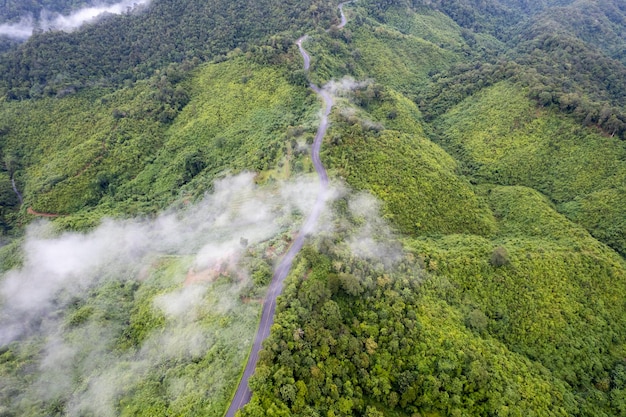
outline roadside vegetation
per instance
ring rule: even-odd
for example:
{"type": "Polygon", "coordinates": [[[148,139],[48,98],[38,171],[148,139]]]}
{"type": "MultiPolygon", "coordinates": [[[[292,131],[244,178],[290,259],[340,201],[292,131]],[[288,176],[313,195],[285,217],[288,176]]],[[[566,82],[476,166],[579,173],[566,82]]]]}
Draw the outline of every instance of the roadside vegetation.
{"type": "MultiPolygon", "coordinates": [[[[164,209],[182,213],[214,189],[217,180],[246,171],[267,195],[280,195],[281,183],[312,175],[308,148],[317,128],[320,104],[309,88],[295,41],[306,32],[311,61],[310,79],[321,86],[332,81],[335,102],[321,156],[337,191],[323,224],[297,258],[278,304],[276,320],[251,385],[254,397],[241,416],[613,416],[626,414],[626,155],[624,7],[617,0],[520,2],[510,0],[359,1],[345,6],[349,24],[339,31],[335,4],[322,1],[214,4],[224,21],[206,23],[214,15],[193,0],[188,11],[172,2],[154,0],[154,8],[144,16],[122,16],[74,33],[43,33],[0,57],[0,202],[0,263],[4,282],[28,260],[28,226],[44,214],[54,215],[48,235],[95,230],[105,219],[156,218],[164,209]],[[95,45],[106,33],[137,34],[135,49],[108,49],[98,70],[95,45]],[[160,44],[152,41],[151,29],[161,28],[167,7],[185,18],[165,22],[173,28],[160,44]],[[28,66],[34,58],[51,65],[28,66]],[[86,63],[57,70],[68,62],[86,63]]],[[[226,408],[244,364],[274,262],[286,250],[306,202],[284,214],[276,233],[249,245],[242,233],[238,268],[250,272],[246,280],[231,271],[205,284],[183,327],[163,300],[185,291],[193,253],[161,254],[146,267],[123,274],[95,271],[103,277],[72,303],[59,292],[57,308],[45,320],[61,320],[64,334],[24,337],[0,348],[0,415],[81,415],[81,398],[92,398],[114,375],[121,388],[106,397],[110,415],[220,415],[226,408]],[[50,346],[64,346],[77,358],[70,370],[50,367],[50,346]],[[58,390],[44,397],[41,390],[62,373],[68,378],[58,390]],[[93,329],[107,329],[99,347],[89,340],[93,329]],[[110,375],[93,371],[107,361],[114,363],[110,375]],[[173,342],[192,338],[200,338],[182,348],[173,342]],[[158,353],[164,343],[172,354],[158,353]]]]}

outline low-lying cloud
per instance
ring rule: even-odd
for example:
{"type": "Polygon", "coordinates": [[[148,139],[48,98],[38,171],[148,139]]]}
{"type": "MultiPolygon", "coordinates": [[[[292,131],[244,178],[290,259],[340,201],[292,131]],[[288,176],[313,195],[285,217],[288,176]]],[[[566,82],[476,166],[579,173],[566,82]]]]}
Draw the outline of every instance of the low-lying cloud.
{"type": "Polygon", "coordinates": [[[18,23],[8,23],[0,24],[0,36],[5,36],[13,39],[24,40],[28,38],[32,35],[34,27],[34,22],[32,17],[22,17],[18,23]]]}
{"type": "MultiPolygon", "coordinates": [[[[264,248],[268,241],[284,244],[283,233],[294,234],[305,219],[319,190],[319,180],[310,176],[261,188],[254,183],[254,173],[246,173],[216,181],[213,192],[202,201],[177,211],[170,211],[151,219],[107,220],[91,232],[54,234],[46,221],[29,227],[25,241],[23,266],[6,273],[0,282],[0,348],[16,341],[42,343],[34,380],[10,400],[17,409],[30,402],[64,400],[66,415],[116,416],[120,398],[144,379],[170,363],[200,358],[216,343],[228,352],[244,352],[254,336],[245,334],[256,321],[254,312],[258,304],[242,304],[242,292],[249,288],[250,278],[244,262],[238,262],[256,246],[264,248]],[[108,303],[115,302],[110,295],[99,297],[102,288],[144,282],[149,287],[159,280],[158,265],[171,261],[180,270],[168,273],[169,285],[152,297],[150,304],[154,314],[162,316],[164,321],[157,329],[148,333],[137,347],[126,350],[115,349],[128,317],[99,319],[98,313],[77,324],[67,325],[82,299],[99,312],[97,302],[108,303]],[[229,265],[230,280],[215,280],[214,271],[221,271],[225,263],[229,265]],[[189,274],[210,279],[189,280],[189,274]],[[207,316],[222,318],[207,320],[207,316]]],[[[221,391],[232,378],[220,365],[204,369],[216,384],[209,389],[221,391]]],[[[166,389],[176,392],[195,383],[185,375],[164,382],[166,389]]],[[[116,304],[104,311],[126,311],[116,304]]]]}
{"type": "Polygon", "coordinates": [[[371,195],[363,192],[352,197],[349,201],[349,205],[350,211],[360,224],[356,231],[348,240],[348,244],[353,254],[361,258],[379,261],[383,262],[387,266],[392,265],[402,258],[402,249],[392,232],[388,224],[382,217],[380,211],[381,211],[380,202],[371,195]]]}
{"type": "Polygon", "coordinates": [[[361,81],[357,81],[353,78],[348,76],[344,76],[339,80],[332,80],[324,86],[324,90],[329,91],[332,95],[337,96],[342,96],[355,90],[367,87],[368,85],[372,84],[372,80],[368,79],[361,81]]]}
{"type": "Polygon", "coordinates": [[[45,31],[54,30],[70,32],[80,27],[84,24],[93,21],[97,18],[106,14],[120,14],[148,4],[151,0],[124,0],[117,3],[106,5],[95,5],[79,9],[68,15],[63,15],[56,13],[51,13],[45,10],[41,14],[38,21],[31,16],[24,17],[17,23],[8,23],[0,24],[0,36],[6,36],[13,39],[22,40],[28,39],[33,33],[36,28],[45,31]]]}
{"type": "Polygon", "coordinates": [[[51,238],[48,222],[29,227],[24,248],[25,261],[23,267],[7,272],[0,285],[0,346],[32,330],[33,323],[38,323],[37,318],[66,300],[76,297],[106,279],[121,276],[134,280],[157,255],[193,256],[192,270],[200,271],[215,267],[222,263],[236,264],[245,249],[242,238],[249,244],[255,244],[275,236],[280,230],[293,227],[294,215],[301,216],[307,212],[315,198],[319,185],[314,178],[305,178],[279,186],[272,191],[261,190],[253,183],[254,174],[246,173],[215,182],[213,193],[199,203],[187,208],[182,212],[168,212],[150,220],[106,220],[91,233],[67,233],[51,238]]]}

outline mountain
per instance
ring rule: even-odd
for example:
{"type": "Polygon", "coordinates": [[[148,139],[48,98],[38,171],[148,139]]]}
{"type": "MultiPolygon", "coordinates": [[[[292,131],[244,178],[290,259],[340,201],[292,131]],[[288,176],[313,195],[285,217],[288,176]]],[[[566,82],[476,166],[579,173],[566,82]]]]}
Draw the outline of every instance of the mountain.
{"type": "MultiPolygon", "coordinates": [[[[23,43],[11,43],[0,57],[0,219],[2,225],[0,323],[0,415],[222,415],[227,409],[250,348],[272,271],[293,240],[318,191],[309,149],[318,127],[321,105],[309,81],[333,96],[334,104],[320,154],[333,189],[318,227],[309,232],[277,302],[275,319],[250,385],[253,397],[240,416],[337,416],[540,415],[609,416],[626,414],[626,72],[626,6],[619,0],[382,0],[361,0],[343,5],[348,24],[341,28],[337,4],[324,1],[201,2],[194,0],[156,0],[122,15],[110,15],[69,32],[39,31],[23,43]],[[305,73],[296,41],[303,36],[312,66],[305,73]]],[[[4,18],[15,20],[40,6],[66,14],[84,3],[6,5],[4,18]]]]}

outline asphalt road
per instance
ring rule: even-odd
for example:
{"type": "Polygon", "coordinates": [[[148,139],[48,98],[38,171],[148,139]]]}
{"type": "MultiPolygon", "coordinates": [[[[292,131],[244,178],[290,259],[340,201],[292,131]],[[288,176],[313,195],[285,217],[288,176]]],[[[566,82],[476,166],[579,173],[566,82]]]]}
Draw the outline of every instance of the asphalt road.
{"type": "Polygon", "coordinates": [[[355,0],[350,0],[352,1],[348,1],[340,3],[338,7],[341,15],[341,21],[339,25],[337,26],[339,29],[343,28],[346,24],[347,23],[347,19],[343,11],[343,6],[346,4],[351,3],[355,0]]]}
{"type": "Polygon", "coordinates": [[[15,181],[12,175],[11,176],[11,180],[12,188],[18,199],[21,206],[23,203],[23,198],[21,194],[17,188],[15,181]]]}
{"type": "MultiPolygon", "coordinates": [[[[327,173],[320,159],[320,149],[329,124],[328,117],[334,104],[330,93],[311,83],[310,87],[324,102],[324,109],[312,148],[312,161],[320,181],[320,188],[315,203],[304,224],[287,252],[274,272],[272,280],[263,305],[261,318],[249,358],[237,389],[225,417],[233,417],[237,411],[250,401],[252,395],[248,385],[249,379],[253,374],[257,364],[259,352],[262,347],[262,343],[268,336],[273,323],[276,304],[276,298],[282,293],[283,283],[291,268],[294,258],[301,249],[307,235],[312,232],[324,207],[329,182],[327,173]]],[[[307,39],[306,34],[296,42],[303,59],[303,69],[308,72],[310,65],[310,56],[301,44],[307,39]]],[[[347,22],[343,9],[344,5],[351,2],[344,2],[339,5],[341,16],[341,22],[338,28],[343,28],[347,22]]]]}

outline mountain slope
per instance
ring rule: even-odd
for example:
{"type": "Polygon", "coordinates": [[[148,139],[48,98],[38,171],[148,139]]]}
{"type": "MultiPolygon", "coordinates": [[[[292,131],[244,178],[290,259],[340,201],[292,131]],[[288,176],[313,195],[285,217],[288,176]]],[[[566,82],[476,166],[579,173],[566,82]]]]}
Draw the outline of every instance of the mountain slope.
{"type": "Polygon", "coordinates": [[[126,80],[133,81],[151,76],[155,70],[172,63],[193,63],[195,59],[210,60],[227,53],[237,47],[245,48],[250,44],[280,32],[302,30],[321,21],[325,22],[334,17],[328,2],[290,2],[270,0],[241,3],[222,1],[215,2],[155,0],[138,12],[111,17],[94,25],[88,25],[76,32],[68,33],[57,31],[42,33],[32,37],[18,49],[4,54],[0,60],[0,92],[12,99],[53,95],[93,85],[120,87],[126,80]]]}
{"type": "MultiPolygon", "coordinates": [[[[81,291],[65,288],[51,293],[49,313],[29,322],[33,332],[0,347],[2,379],[12,382],[0,391],[0,412],[9,415],[58,415],[88,412],[91,398],[104,398],[110,414],[222,414],[248,352],[234,348],[248,345],[273,266],[290,245],[295,228],[312,203],[308,147],[317,128],[320,104],[308,88],[307,77],[334,95],[331,126],[322,147],[322,159],[336,188],[321,227],[310,234],[277,304],[277,317],[251,385],[253,397],[242,416],[621,415],[625,412],[626,304],[626,154],[624,5],[616,0],[363,1],[345,5],[349,23],[339,31],[335,5],[325,2],[205,3],[156,0],[146,12],[110,18],[74,33],[44,33],[0,58],[3,100],[0,104],[0,214],[9,244],[0,249],[3,271],[1,308],[11,303],[5,287],[35,268],[38,242],[58,238],[63,230],[81,230],[71,238],[86,244],[93,235],[113,237],[104,252],[138,241],[167,242],[120,271],[115,260],[74,274],[81,291]],[[134,240],[107,226],[152,221],[160,235],[134,240]],[[109,375],[89,366],[90,359],[115,362],[111,373],[124,381],[119,391],[101,390],[109,375]],[[306,32],[311,70],[304,74],[295,41],[306,32]],[[71,376],[51,395],[39,396],[59,372],[71,376]],[[55,215],[50,230],[32,224],[35,213],[55,215]],[[163,210],[179,219],[198,212],[193,223],[180,228],[163,210]],[[100,331],[107,336],[101,347],[90,345],[88,335],[100,331]],[[57,334],[44,331],[52,323],[60,324],[57,334]],[[216,196],[209,205],[201,201],[208,192],[216,196]]],[[[1,324],[12,323],[12,316],[2,309],[1,324]]],[[[41,282],[57,282],[51,272],[41,282]]]]}
{"type": "MultiPolygon", "coordinates": [[[[277,415],[381,415],[443,414],[449,415],[617,415],[623,410],[624,307],[626,265],[623,256],[623,204],[614,204],[622,193],[624,144],[615,132],[579,125],[565,106],[538,108],[527,78],[531,71],[545,70],[521,50],[511,53],[519,62],[470,65],[480,54],[468,56],[465,64],[428,59],[409,75],[417,79],[423,67],[439,61],[442,74],[431,79],[433,90],[444,94],[444,107],[436,94],[426,95],[404,72],[415,48],[411,11],[398,20],[396,8],[376,5],[372,14],[377,21],[360,20],[361,25],[373,25],[369,33],[393,34],[389,49],[397,52],[389,60],[386,42],[358,38],[365,27],[346,26],[352,36],[336,40],[332,52],[355,64],[346,68],[358,76],[362,71],[376,80],[370,87],[359,87],[335,115],[336,123],[328,152],[328,161],[352,186],[369,190],[383,201],[383,212],[400,231],[416,236],[405,241],[408,253],[392,267],[387,252],[360,259],[336,238],[331,243],[321,237],[316,248],[304,255],[278,317],[279,328],[267,346],[267,356],[257,373],[256,394],[244,415],[257,416],[274,410],[277,415]],[[461,163],[443,185],[437,183],[437,167],[418,168],[431,154],[420,141],[424,130],[461,163]],[[504,378],[528,378],[534,371],[518,362],[518,355],[538,367],[545,380],[539,384],[526,380],[523,388],[504,378]],[[418,98],[431,123],[425,124],[417,110],[406,111],[396,91],[418,98]],[[474,343],[493,343],[501,349],[499,359],[487,358],[487,346],[479,348],[486,365],[472,355],[474,343]],[[491,212],[457,227],[464,217],[472,218],[474,201],[487,203],[491,212]],[[474,198],[449,189],[456,181],[466,182],[474,198]],[[476,377],[476,371],[497,384],[486,389],[476,377]],[[403,220],[414,211],[423,217],[417,222],[403,220]],[[480,232],[476,228],[482,220],[496,219],[480,232]],[[396,129],[409,135],[391,141],[396,129]],[[513,377],[513,369],[524,369],[523,376],[513,377]],[[344,52],[358,46],[358,56],[344,52]],[[539,391],[539,386],[552,387],[553,392],[539,391]],[[369,68],[369,55],[379,60],[369,68]],[[426,181],[413,187],[413,178],[426,181]],[[432,326],[447,330],[431,333],[432,326]],[[421,277],[413,268],[424,267],[421,277]],[[406,120],[419,121],[418,129],[406,120]],[[472,84],[460,84],[465,76],[472,84]],[[613,248],[597,241],[589,232],[613,248]],[[400,26],[394,35],[392,25],[400,26]]],[[[606,89],[608,79],[588,72],[586,80],[572,86],[585,94],[598,91],[597,100],[618,104],[621,88],[606,89]]],[[[569,52],[573,61],[585,56],[588,46],[569,52]]],[[[466,22],[453,15],[464,26],[489,33],[485,26],[466,22]]],[[[356,233],[362,221],[356,218],[344,233],[356,233]]],[[[610,62],[619,72],[622,65],[605,56],[598,63],[610,62]]],[[[336,58],[317,69],[325,76],[336,58]]],[[[425,42],[433,39],[429,29],[421,28],[425,42]]],[[[568,67],[549,76],[566,78],[568,67]]],[[[546,55],[558,54],[560,47],[552,47],[546,55]]],[[[503,46],[494,41],[496,57],[503,46]]],[[[502,36],[506,43],[519,42],[502,36]]]]}

